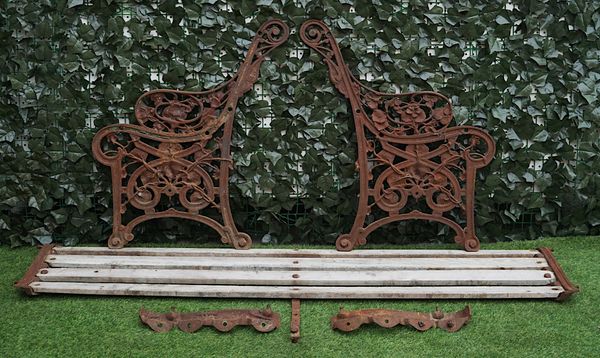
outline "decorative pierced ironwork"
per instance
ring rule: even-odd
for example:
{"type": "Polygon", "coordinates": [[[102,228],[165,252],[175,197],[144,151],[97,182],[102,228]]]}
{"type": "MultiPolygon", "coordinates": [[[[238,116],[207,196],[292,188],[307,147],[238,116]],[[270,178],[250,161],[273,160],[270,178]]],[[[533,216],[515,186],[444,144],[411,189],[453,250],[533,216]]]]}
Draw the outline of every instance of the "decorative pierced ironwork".
{"type": "Polygon", "coordinates": [[[288,26],[278,20],[269,20],[262,25],[252,42],[245,59],[235,76],[219,86],[204,92],[189,92],[162,89],[148,92],[140,97],[135,106],[135,116],[140,125],[126,124],[114,124],[101,129],[94,138],[92,145],[93,154],[100,163],[111,167],[113,198],[113,231],[107,245],[112,248],[120,248],[133,239],[133,229],[142,222],[156,218],[175,217],[193,220],[206,224],[218,232],[223,243],[228,243],[239,249],[248,249],[252,242],[250,236],[236,229],[229,206],[228,181],[232,163],[230,148],[234,115],[239,98],[252,88],[258,77],[261,63],[270,52],[287,40],[289,33],[288,26]],[[214,208],[221,218],[222,223],[199,212],[208,208],[214,208]]]}
{"type": "Polygon", "coordinates": [[[475,232],[474,206],[475,171],[489,164],[495,152],[495,142],[489,134],[478,128],[470,126],[449,127],[452,120],[452,106],[447,98],[435,92],[421,92],[398,94],[389,94],[376,91],[364,85],[355,78],[345,64],[336,40],[323,22],[316,20],[308,20],[302,26],[300,32],[301,39],[310,47],[321,55],[328,68],[330,79],[338,91],[348,99],[352,107],[358,145],[358,159],[356,163],[360,178],[360,190],[357,214],[351,232],[338,237],[336,244],[338,250],[347,251],[366,243],[366,237],[379,227],[396,221],[416,219],[438,222],[447,225],[456,232],[455,241],[467,251],[479,251],[480,244],[475,232]]]}

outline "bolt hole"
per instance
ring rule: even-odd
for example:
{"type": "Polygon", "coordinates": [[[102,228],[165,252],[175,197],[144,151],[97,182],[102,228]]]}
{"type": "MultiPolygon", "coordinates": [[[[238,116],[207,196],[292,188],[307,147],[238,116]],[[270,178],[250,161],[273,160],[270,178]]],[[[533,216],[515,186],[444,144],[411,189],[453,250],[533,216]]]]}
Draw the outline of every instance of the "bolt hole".
{"type": "Polygon", "coordinates": [[[390,322],[388,321],[390,320],[386,319],[383,321],[387,324],[390,322]]]}
{"type": "Polygon", "coordinates": [[[227,321],[223,321],[222,324],[223,328],[224,327],[228,326],[228,322],[227,321]]]}
{"type": "Polygon", "coordinates": [[[48,260],[57,260],[55,259],[57,258],[53,257],[48,260]]]}
{"type": "Polygon", "coordinates": [[[360,113],[362,111],[360,109],[356,109],[355,111],[356,113],[360,113]]]}
{"type": "Polygon", "coordinates": [[[266,322],[262,322],[261,325],[262,327],[266,327],[267,326],[266,322]]]}
{"type": "Polygon", "coordinates": [[[293,274],[292,277],[295,278],[299,278],[299,275],[297,274],[293,274]]]}
{"type": "Polygon", "coordinates": [[[347,322],[346,325],[349,326],[352,324],[349,322],[347,322]]]}
{"type": "Polygon", "coordinates": [[[231,112],[233,109],[230,105],[228,108],[227,106],[227,110],[231,112]]]}
{"type": "Polygon", "coordinates": [[[293,261],[293,264],[297,264],[300,262],[296,261],[293,261]]]}

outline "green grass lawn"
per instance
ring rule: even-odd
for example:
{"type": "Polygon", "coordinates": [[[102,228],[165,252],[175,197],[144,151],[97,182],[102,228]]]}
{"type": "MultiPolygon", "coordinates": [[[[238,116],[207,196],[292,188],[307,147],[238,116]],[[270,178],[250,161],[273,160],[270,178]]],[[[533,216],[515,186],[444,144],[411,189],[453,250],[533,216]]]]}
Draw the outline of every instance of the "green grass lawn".
{"type": "MultiPolygon", "coordinates": [[[[301,341],[294,345],[289,338],[290,300],[159,298],[137,297],[104,297],[57,295],[25,296],[13,288],[13,282],[20,278],[36,255],[35,247],[12,249],[5,246],[0,247],[0,357],[69,357],[82,356],[113,357],[399,357],[484,357],[600,357],[600,237],[573,237],[483,245],[483,249],[528,249],[544,246],[554,247],[554,254],[572,282],[580,286],[581,291],[562,304],[551,300],[445,300],[427,301],[423,300],[387,301],[368,300],[344,301],[302,300],[301,341]],[[269,334],[261,334],[247,327],[237,327],[229,333],[220,333],[208,326],[191,335],[175,329],[167,333],[156,333],[139,323],[138,311],[141,306],[157,311],[166,311],[173,306],[182,311],[213,310],[231,308],[261,308],[268,304],[282,315],[282,326],[269,334]],[[355,332],[343,333],[331,330],[328,319],[337,312],[340,305],[350,309],[378,307],[392,309],[430,311],[437,305],[445,311],[460,310],[467,304],[472,306],[473,320],[459,332],[452,334],[436,329],[420,333],[409,327],[386,329],[374,326],[364,326],[355,332]]],[[[426,246],[433,248],[445,248],[454,246],[426,246]]]]}

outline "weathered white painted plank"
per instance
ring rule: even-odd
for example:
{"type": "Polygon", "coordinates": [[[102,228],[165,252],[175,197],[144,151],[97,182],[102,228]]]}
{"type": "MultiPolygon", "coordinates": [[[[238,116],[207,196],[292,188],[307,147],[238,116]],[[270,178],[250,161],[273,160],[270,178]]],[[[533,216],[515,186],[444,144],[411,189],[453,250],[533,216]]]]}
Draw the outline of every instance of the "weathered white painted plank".
{"type": "Polygon", "coordinates": [[[105,295],[131,295],[154,296],[195,297],[237,298],[267,298],[274,299],[279,298],[330,299],[503,299],[526,298],[555,298],[564,290],[560,286],[450,286],[428,287],[330,287],[308,286],[231,286],[209,285],[175,285],[153,284],[95,283],[35,282],[30,285],[35,293],[55,293],[105,295]]]}
{"type": "Polygon", "coordinates": [[[554,274],[548,271],[536,270],[422,270],[400,271],[358,271],[350,273],[342,271],[263,271],[185,270],[131,269],[52,268],[40,270],[37,276],[42,281],[66,282],[143,283],[223,285],[263,285],[286,286],[496,286],[526,286],[547,285],[555,281],[554,274]]]}
{"type": "Polygon", "coordinates": [[[337,270],[350,271],[373,270],[406,270],[419,269],[423,270],[460,269],[538,269],[548,266],[545,258],[388,258],[384,259],[376,258],[333,258],[329,259],[317,258],[284,258],[240,257],[233,259],[202,257],[136,256],[53,255],[49,255],[46,262],[52,267],[109,268],[145,268],[168,269],[219,270],[317,270],[328,271],[337,270]]]}
{"type": "Polygon", "coordinates": [[[120,249],[111,249],[104,247],[55,247],[55,252],[59,254],[74,255],[101,255],[124,256],[201,256],[224,257],[288,257],[307,258],[311,257],[322,258],[356,258],[360,257],[371,258],[380,257],[384,258],[405,257],[436,257],[443,258],[466,257],[533,257],[540,254],[537,250],[481,250],[477,252],[469,252],[461,250],[359,250],[348,252],[341,252],[331,249],[257,249],[245,250],[225,249],[181,248],[142,248],[128,247],[120,249]]]}

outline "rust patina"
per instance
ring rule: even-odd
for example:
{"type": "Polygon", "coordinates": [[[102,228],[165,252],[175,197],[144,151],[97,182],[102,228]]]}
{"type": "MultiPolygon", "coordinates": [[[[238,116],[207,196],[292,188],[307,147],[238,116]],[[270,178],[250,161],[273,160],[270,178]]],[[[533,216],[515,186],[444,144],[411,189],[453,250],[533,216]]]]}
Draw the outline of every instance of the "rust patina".
{"type": "Polygon", "coordinates": [[[228,184],[230,170],[233,164],[230,149],[234,115],[239,98],[252,88],[258,77],[260,66],[270,52],[288,39],[289,28],[280,20],[271,20],[264,23],[258,31],[238,72],[228,81],[212,89],[202,92],[188,92],[164,89],[151,91],[141,96],[135,106],[135,114],[138,124],[114,124],[101,129],[94,138],[92,148],[95,158],[101,163],[110,167],[112,175],[113,213],[113,230],[107,245],[112,248],[121,248],[133,239],[133,229],[142,222],[153,219],[171,217],[194,220],[208,225],[220,235],[222,241],[239,249],[248,249],[252,242],[250,236],[237,230],[230,211],[228,184]],[[203,215],[204,211],[213,208],[219,219],[203,215]]]}
{"type": "Polygon", "coordinates": [[[271,332],[280,326],[280,315],[268,308],[261,310],[252,310],[236,309],[212,311],[180,313],[172,309],[172,311],[167,313],[155,313],[141,308],[139,315],[142,322],[147,325],[156,332],[165,332],[169,331],[176,326],[181,330],[190,333],[194,332],[205,326],[211,326],[222,332],[229,332],[235,327],[240,325],[249,326],[260,332],[271,332]]]}
{"type": "Polygon", "coordinates": [[[471,318],[471,311],[468,305],[461,311],[450,313],[445,313],[437,309],[433,313],[413,312],[396,310],[380,309],[370,309],[351,311],[345,311],[342,307],[337,315],[331,318],[331,322],[332,328],[347,332],[355,330],[364,324],[376,324],[385,328],[392,328],[399,325],[410,326],[419,331],[425,331],[430,329],[436,327],[449,332],[455,332],[461,329],[471,318]]]}
{"type": "Polygon", "coordinates": [[[291,301],[291,311],[292,309],[290,324],[290,336],[291,342],[296,343],[300,340],[300,320],[301,316],[300,307],[300,299],[294,297],[291,301]]]}
{"type": "Polygon", "coordinates": [[[480,244],[475,232],[474,201],[475,176],[476,170],[489,164],[495,152],[495,143],[491,136],[480,128],[469,126],[450,126],[453,117],[451,103],[446,97],[434,92],[421,92],[393,94],[379,92],[364,85],[354,77],[345,63],[334,36],[323,22],[318,20],[308,20],[300,28],[301,39],[311,48],[321,55],[328,68],[331,82],[350,102],[355,124],[358,149],[358,159],[356,164],[360,179],[360,190],[356,217],[350,233],[339,236],[336,242],[337,250],[348,251],[360,245],[364,245],[369,234],[384,225],[403,220],[426,220],[445,224],[455,232],[454,240],[467,251],[479,251],[480,244]]]}

